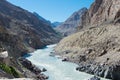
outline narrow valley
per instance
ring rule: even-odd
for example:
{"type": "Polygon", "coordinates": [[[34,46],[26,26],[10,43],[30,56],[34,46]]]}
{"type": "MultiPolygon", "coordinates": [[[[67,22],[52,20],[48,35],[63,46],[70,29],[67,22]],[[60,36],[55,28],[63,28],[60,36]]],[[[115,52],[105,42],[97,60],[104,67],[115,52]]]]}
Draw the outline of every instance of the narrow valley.
{"type": "Polygon", "coordinates": [[[120,0],[77,0],[73,1],[61,0],[56,1],[54,0],[38,0],[34,1],[22,0],[0,0],[0,80],[120,80],[120,0]]]}

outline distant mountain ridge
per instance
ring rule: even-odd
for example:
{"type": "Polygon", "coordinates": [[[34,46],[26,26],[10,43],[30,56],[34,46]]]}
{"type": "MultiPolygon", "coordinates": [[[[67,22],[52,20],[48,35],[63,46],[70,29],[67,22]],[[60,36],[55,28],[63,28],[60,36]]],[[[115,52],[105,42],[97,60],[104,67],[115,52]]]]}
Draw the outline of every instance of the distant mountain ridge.
{"type": "Polygon", "coordinates": [[[84,8],[80,9],[80,10],[75,12],[64,22],[59,26],[56,28],[56,30],[63,34],[65,36],[75,33],[77,30],[76,28],[78,27],[82,19],[81,20],[82,15],[85,15],[83,14],[87,12],[87,8],[84,8]]]}
{"type": "Polygon", "coordinates": [[[59,26],[64,22],[53,22],[52,24],[54,28],[59,26]]]}
{"type": "Polygon", "coordinates": [[[52,23],[51,21],[47,20],[39,15],[38,13],[34,12],[33,13],[34,15],[42,21],[48,24],[49,26],[50,24],[52,28],[54,28],[62,24],[62,22],[54,22],[52,23]]]}

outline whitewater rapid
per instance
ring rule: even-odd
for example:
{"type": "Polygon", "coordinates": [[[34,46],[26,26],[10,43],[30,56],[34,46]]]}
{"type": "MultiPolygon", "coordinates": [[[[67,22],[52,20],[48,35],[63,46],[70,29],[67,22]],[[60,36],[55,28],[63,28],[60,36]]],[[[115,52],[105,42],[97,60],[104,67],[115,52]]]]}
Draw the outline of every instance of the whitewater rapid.
{"type": "MultiPolygon", "coordinates": [[[[82,72],[76,71],[76,67],[78,67],[78,65],[70,62],[62,62],[62,60],[60,59],[57,58],[59,57],[55,57],[49,56],[50,54],[53,50],[55,46],[56,45],[51,45],[47,46],[47,47],[43,49],[39,49],[32,53],[29,53],[32,55],[28,57],[25,57],[32,62],[34,64],[41,69],[42,68],[48,69],[47,70],[47,71],[43,73],[48,76],[49,76],[49,79],[47,80],[87,80],[92,77],[94,76],[92,75],[90,75],[82,72]]],[[[105,79],[100,79],[103,80],[107,80],[105,79]]]]}

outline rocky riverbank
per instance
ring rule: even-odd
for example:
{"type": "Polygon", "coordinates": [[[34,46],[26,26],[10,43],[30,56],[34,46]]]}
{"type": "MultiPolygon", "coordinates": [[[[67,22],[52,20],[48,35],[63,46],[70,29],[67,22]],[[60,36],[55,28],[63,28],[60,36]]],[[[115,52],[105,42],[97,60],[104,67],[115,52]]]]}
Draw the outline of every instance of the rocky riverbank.
{"type": "Polygon", "coordinates": [[[55,43],[59,41],[60,37],[51,27],[51,26],[44,22],[38,18],[32,13],[19,7],[14,5],[10,3],[6,0],[0,0],[0,77],[3,77],[11,79],[16,78],[33,78],[43,80],[45,80],[46,77],[42,74],[41,75],[41,71],[34,66],[31,62],[24,59],[22,61],[21,58],[19,63],[18,58],[21,57],[27,53],[29,53],[35,50],[36,49],[45,47],[46,45],[55,43]],[[29,66],[29,67],[25,65],[26,64],[30,65],[29,66]],[[22,62],[22,66],[21,64],[22,62]]]}
{"type": "Polygon", "coordinates": [[[65,38],[59,42],[55,49],[56,53],[55,51],[56,54],[66,58],[69,61],[77,63],[79,66],[80,67],[76,68],[77,70],[85,72],[99,76],[106,78],[108,78],[114,80],[120,80],[120,0],[95,0],[95,1],[88,10],[82,17],[82,21],[79,26],[78,28],[78,32],[65,38]]]}
{"type": "Polygon", "coordinates": [[[33,80],[44,80],[48,79],[48,76],[46,76],[43,74],[41,73],[47,70],[45,69],[42,70],[38,68],[29,61],[28,60],[24,58],[20,58],[16,61],[14,61],[8,57],[6,58],[0,58],[2,61],[0,61],[0,79],[5,80],[9,79],[18,80],[22,80],[20,79],[24,80],[28,79],[33,80]]]}
{"type": "Polygon", "coordinates": [[[99,76],[106,78],[108,78],[114,80],[119,80],[120,78],[120,55],[119,57],[120,49],[120,36],[119,38],[120,32],[120,25],[118,24],[116,25],[111,24],[107,25],[103,25],[103,26],[90,29],[85,30],[72,35],[65,38],[56,46],[55,51],[56,51],[55,54],[59,55],[66,58],[67,60],[78,64],[80,66],[77,69],[77,70],[85,72],[99,76]]]}
{"type": "Polygon", "coordinates": [[[44,80],[48,79],[48,76],[46,76],[40,72],[43,72],[47,70],[45,68],[42,70],[37,67],[28,60],[24,58],[20,58],[18,59],[20,63],[21,65],[22,63],[22,66],[26,68],[30,71],[31,71],[31,73],[26,70],[23,71],[24,75],[29,78],[33,78],[33,77],[37,80],[44,80]],[[34,74],[31,74],[32,73],[34,74]]]}

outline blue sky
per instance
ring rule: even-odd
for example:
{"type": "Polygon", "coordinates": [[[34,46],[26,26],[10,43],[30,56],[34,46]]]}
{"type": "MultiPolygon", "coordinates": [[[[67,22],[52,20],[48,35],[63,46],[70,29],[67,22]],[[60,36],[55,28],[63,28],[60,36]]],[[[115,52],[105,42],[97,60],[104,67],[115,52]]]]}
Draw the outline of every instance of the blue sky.
{"type": "Polygon", "coordinates": [[[56,21],[62,22],[66,20],[73,12],[77,11],[82,8],[85,7],[89,8],[90,6],[94,1],[95,0],[6,0],[8,1],[27,10],[31,12],[36,12],[41,16],[44,18],[53,22],[56,21]]]}

